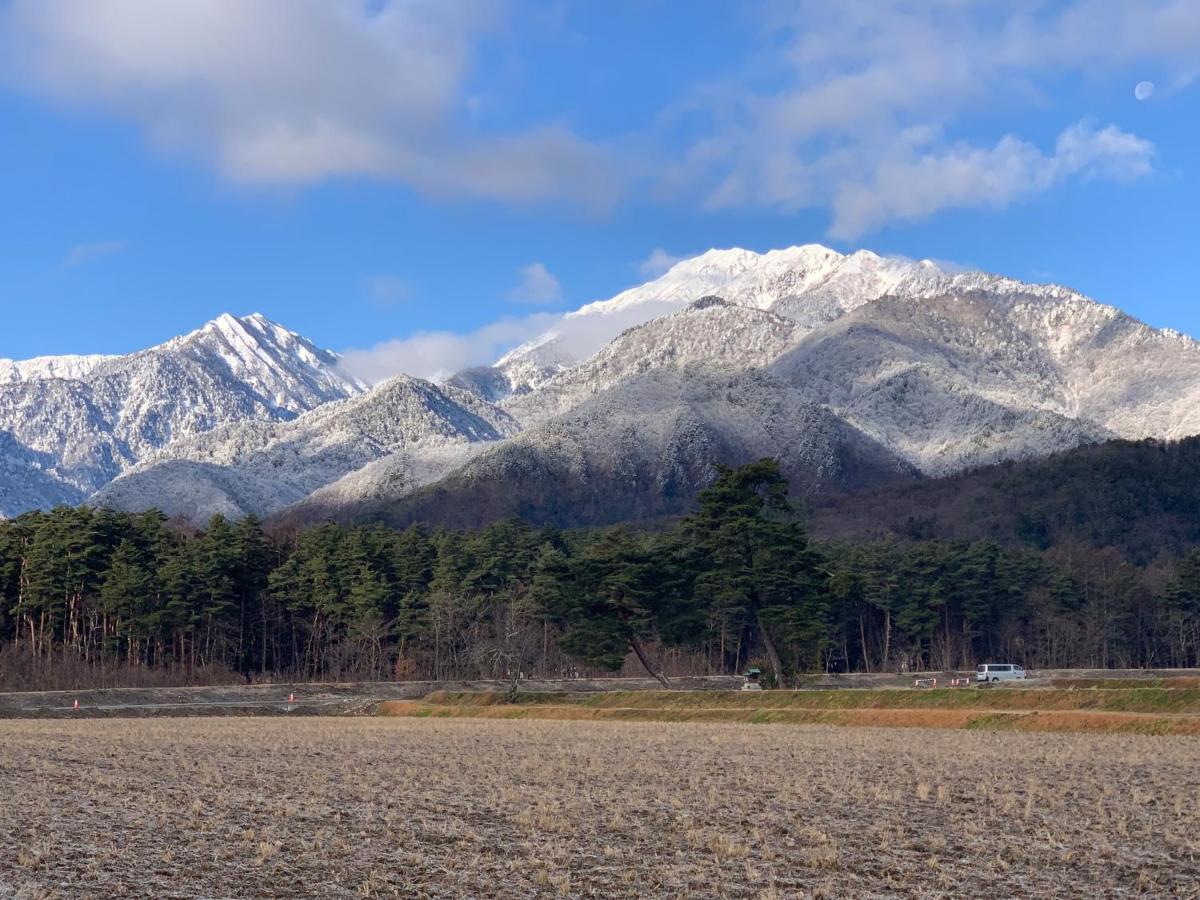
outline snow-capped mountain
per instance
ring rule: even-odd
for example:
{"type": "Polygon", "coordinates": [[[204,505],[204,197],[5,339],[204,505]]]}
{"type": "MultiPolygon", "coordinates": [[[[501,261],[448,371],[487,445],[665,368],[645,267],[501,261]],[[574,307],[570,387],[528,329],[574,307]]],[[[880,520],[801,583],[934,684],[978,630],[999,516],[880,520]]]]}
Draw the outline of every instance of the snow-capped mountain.
{"type": "Polygon", "coordinates": [[[562,522],[663,514],[681,508],[713,475],[716,466],[768,454],[781,458],[799,492],[847,489],[1047,453],[1114,437],[1179,437],[1200,432],[1200,344],[1174,332],[1157,330],[1062,286],[1030,284],[988,273],[954,271],[938,264],[805,246],[763,253],[720,249],[677,264],[663,276],[567,315],[555,329],[505,355],[495,365],[462,371],[442,387],[401,377],[361,396],[303,413],[305,406],[361,391],[337,369],[337,359],[259,317],[220,320],[147,355],[72,364],[87,372],[81,379],[33,378],[0,385],[0,428],[10,432],[9,444],[0,443],[0,467],[48,472],[69,485],[102,484],[127,469],[96,501],[129,508],[154,504],[196,519],[213,512],[267,514],[289,504],[297,520],[366,515],[393,519],[519,513],[562,522]],[[143,412],[133,372],[156,372],[159,404],[143,412]],[[94,440],[75,441],[98,418],[99,409],[116,423],[94,440]]]}
{"type": "Polygon", "coordinates": [[[737,465],[770,456],[778,459],[797,496],[823,490],[851,490],[883,485],[913,477],[912,467],[820,405],[809,403],[786,382],[756,369],[722,371],[691,365],[681,369],[667,367],[636,375],[590,397],[575,408],[485,450],[441,479],[415,492],[408,485],[402,494],[390,494],[374,479],[358,486],[360,496],[312,497],[296,511],[299,524],[326,518],[367,519],[401,525],[422,521],[471,528],[515,514],[540,524],[567,526],[649,519],[683,512],[696,492],[711,481],[718,465],[737,465]]]}
{"type": "Polygon", "coordinates": [[[288,422],[250,421],[228,425],[170,444],[104,488],[93,499],[98,505],[134,510],[156,506],[168,514],[201,522],[218,513],[230,517],[271,514],[384,457],[392,459],[389,491],[396,492],[402,487],[394,472],[402,466],[408,474],[402,486],[408,490],[435,479],[484,446],[514,434],[520,429],[508,414],[466,392],[399,375],[364,395],[326,405],[288,422]]]}
{"type": "Polygon", "coordinates": [[[7,437],[0,449],[4,466],[22,466],[30,477],[0,480],[0,515],[12,515],[31,507],[83,500],[145,456],[179,438],[200,434],[222,425],[242,421],[278,421],[290,419],[330,401],[360,394],[367,388],[340,368],[339,357],[257,314],[242,318],[225,315],[196,331],[147,350],[116,357],[56,357],[0,364],[0,429],[7,437]]]}
{"type": "Polygon", "coordinates": [[[844,255],[823,246],[810,244],[762,253],[741,249],[713,250],[677,263],[660,277],[624,291],[610,299],[590,303],[564,317],[563,321],[555,328],[510,351],[494,364],[516,394],[538,388],[556,374],[590,356],[623,330],[678,309],[707,295],[716,295],[732,305],[776,312],[811,330],[859,306],[889,294],[928,296],[954,289],[965,289],[985,284],[1000,292],[1026,286],[1019,282],[975,272],[953,273],[927,260],[918,262],[880,255],[864,250],[844,255]]]}
{"type": "MultiPolygon", "coordinates": [[[[866,251],[843,255],[823,247],[807,246],[761,254],[741,250],[713,251],[680,263],[659,279],[571,313],[558,328],[504,356],[495,366],[461,373],[454,382],[499,403],[530,429],[519,438],[484,454],[391,512],[398,521],[420,514],[424,496],[438,496],[438,508],[487,508],[551,516],[586,483],[589,497],[611,497],[610,510],[636,502],[644,512],[667,500],[652,474],[676,457],[738,462],[750,448],[780,456],[799,438],[787,428],[817,407],[877,449],[873,473],[901,472],[906,465],[933,476],[1005,459],[1039,456],[1112,437],[1177,437],[1200,432],[1200,344],[1177,333],[1155,329],[1061,286],[1032,284],[979,272],[950,271],[931,262],[885,258],[866,251]],[[704,394],[709,376],[758,369],[770,374],[766,381],[749,381],[779,400],[771,404],[748,387],[738,396],[744,408],[769,409],[779,442],[769,434],[734,451],[719,422],[738,423],[738,432],[753,433],[732,407],[705,406],[704,414],[668,398],[704,394]],[[575,356],[587,335],[604,337],[604,347],[580,360],[575,356]],[[540,499],[515,508],[501,501],[508,488],[540,499]],[[684,383],[647,377],[664,369],[676,372],[684,383]],[[635,466],[603,463],[623,456],[642,460],[635,466]],[[660,434],[664,422],[687,422],[672,429],[669,441],[660,434]],[[691,455],[679,445],[690,433],[697,443],[691,455]],[[488,488],[489,473],[504,473],[488,488]]],[[[386,492],[363,472],[356,480],[375,516],[389,507],[386,492]]],[[[685,493],[702,487],[712,468],[694,467],[687,487],[677,478],[671,490],[685,493]]],[[[800,479],[806,489],[845,487],[834,477],[800,479]]],[[[833,450],[813,469],[820,477],[839,470],[833,450]]],[[[596,512],[578,521],[606,520],[596,512]]]]}
{"type": "Polygon", "coordinates": [[[84,378],[95,368],[115,357],[102,355],[78,356],[80,355],[39,357],[26,360],[16,360],[0,359],[0,385],[26,381],[54,378],[78,380],[84,378]]]}
{"type": "Polygon", "coordinates": [[[589,359],[565,369],[535,390],[506,397],[502,402],[523,424],[532,425],[574,408],[592,396],[636,376],[657,369],[702,365],[710,369],[741,370],[766,365],[796,344],[804,332],[794,321],[765,310],[735,305],[711,295],[696,300],[680,310],[624,331],[589,359]]]}

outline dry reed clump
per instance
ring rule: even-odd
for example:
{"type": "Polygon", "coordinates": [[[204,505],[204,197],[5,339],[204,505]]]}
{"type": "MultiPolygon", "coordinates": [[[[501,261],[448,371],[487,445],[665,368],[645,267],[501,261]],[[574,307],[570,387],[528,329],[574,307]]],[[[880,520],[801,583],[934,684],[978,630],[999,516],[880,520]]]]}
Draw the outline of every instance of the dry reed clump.
{"type": "Polygon", "coordinates": [[[1194,896],[1200,875],[1200,751],[1193,740],[1161,737],[698,724],[442,719],[305,719],[0,721],[0,888],[30,896],[284,896],[713,897],[1194,896]]]}

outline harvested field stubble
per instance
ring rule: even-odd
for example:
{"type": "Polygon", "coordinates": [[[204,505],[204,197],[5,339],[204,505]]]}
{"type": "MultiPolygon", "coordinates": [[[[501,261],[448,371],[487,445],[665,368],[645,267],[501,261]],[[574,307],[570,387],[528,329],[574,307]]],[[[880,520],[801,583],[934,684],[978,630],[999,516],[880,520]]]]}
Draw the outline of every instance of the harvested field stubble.
{"type": "Polygon", "coordinates": [[[378,719],[142,719],[132,720],[0,722],[0,889],[35,896],[677,896],[681,897],[1196,896],[1200,877],[1200,752],[1193,739],[1113,736],[614,722],[378,719]]]}

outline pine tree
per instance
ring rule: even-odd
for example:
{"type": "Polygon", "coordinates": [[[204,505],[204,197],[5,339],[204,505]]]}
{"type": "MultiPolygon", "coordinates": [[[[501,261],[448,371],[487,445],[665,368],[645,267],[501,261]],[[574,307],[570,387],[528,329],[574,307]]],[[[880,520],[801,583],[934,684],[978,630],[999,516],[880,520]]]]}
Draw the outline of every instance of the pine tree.
{"type": "Polygon", "coordinates": [[[796,664],[815,664],[821,650],[828,607],[826,577],[788,500],[787,483],[774,460],[766,459],[735,469],[722,468],[715,482],[698,496],[699,509],[682,522],[683,532],[697,551],[701,570],[693,583],[697,598],[709,607],[733,614],[755,628],[779,684],[786,684],[788,674],[775,637],[788,642],[796,664]]]}

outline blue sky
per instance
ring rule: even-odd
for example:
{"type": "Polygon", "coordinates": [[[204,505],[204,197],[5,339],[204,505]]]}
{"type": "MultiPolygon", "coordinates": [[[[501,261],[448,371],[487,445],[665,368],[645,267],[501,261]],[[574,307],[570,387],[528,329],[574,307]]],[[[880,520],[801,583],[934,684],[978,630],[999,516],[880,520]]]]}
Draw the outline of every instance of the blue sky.
{"type": "Polygon", "coordinates": [[[422,373],[485,359],[565,311],[645,279],[648,261],[735,245],[761,250],[807,242],[940,259],[1033,280],[1062,282],[1149,321],[1200,336],[1200,4],[1193,0],[967,3],[626,0],[525,3],[510,0],[0,0],[0,297],[5,313],[0,356],[129,351],[194,328],[222,312],[262,312],[336,350],[384,345],[379,364],[422,373]]]}

